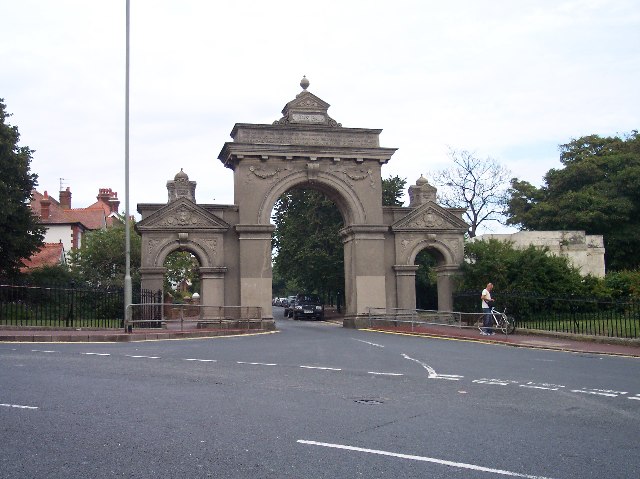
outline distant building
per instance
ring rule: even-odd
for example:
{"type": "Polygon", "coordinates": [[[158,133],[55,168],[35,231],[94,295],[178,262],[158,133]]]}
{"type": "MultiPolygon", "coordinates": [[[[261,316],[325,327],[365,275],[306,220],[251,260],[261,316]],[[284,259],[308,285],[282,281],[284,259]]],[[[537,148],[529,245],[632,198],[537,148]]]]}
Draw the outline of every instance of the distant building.
{"type": "Polygon", "coordinates": [[[22,261],[24,265],[20,270],[22,272],[35,268],[39,268],[45,266],[54,266],[64,264],[66,264],[66,254],[63,243],[59,242],[60,243],[46,243],[41,247],[39,251],[34,254],[28,259],[22,261]]]}
{"type": "Polygon", "coordinates": [[[117,214],[119,203],[117,193],[108,188],[99,189],[97,201],[88,207],[84,208],[71,208],[71,188],[59,192],[59,199],[57,200],[49,196],[46,190],[43,194],[33,189],[30,206],[33,212],[39,217],[40,223],[46,227],[44,239],[45,245],[35,254],[30,258],[23,261],[25,268],[33,268],[47,264],[58,264],[66,262],[65,254],[72,249],[81,247],[84,234],[89,231],[103,229],[114,225],[121,221],[117,214]],[[57,257],[59,252],[62,256],[59,262],[57,257]]]}
{"type": "Polygon", "coordinates": [[[512,242],[515,248],[524,249],[531,245],[539,247],[547,247],[551,254],[566,257],[571,265],[577,268],[583,276],[591,274],[596,277],[605,277],[605,264],[604,260],[605,250],[602,235],[588,235],[583,231],[522,231],[512,234],[489,234],[479,235],[471,240],[480,241],[493,239],[512,242]]]}

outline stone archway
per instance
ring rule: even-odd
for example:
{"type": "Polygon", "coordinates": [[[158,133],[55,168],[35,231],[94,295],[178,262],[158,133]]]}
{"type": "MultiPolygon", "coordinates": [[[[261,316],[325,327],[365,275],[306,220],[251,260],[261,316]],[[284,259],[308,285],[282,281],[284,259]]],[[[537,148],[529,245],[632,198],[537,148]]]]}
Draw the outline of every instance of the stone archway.
{"type": "Polygon", "coordinates": [[[225,143],[218,157],[222,164],[234,171],[234,205],[198,205],[195,200],[195,184],[182,171],[167,184],[169,199],[167,205],[141,204],[137,207],[143,218],[137,227],[142,236],[143,253],[142,286],[151,290],[162,275],[160,260],[171,250],[181,246],[195,252],[203,266],[203,305],[261,306],[265,317],[272,317],[271,294],[271,237],[274,227],[270,222],[271,211],[278,197],[291,188],[307,185],[324,193],[337,205],[344,219],[344,227],[341,232],[344,245],[345,269],[345,307],[348,318],[365,314],[369,307],[415,309],[415,256],[423,247],[436,248],[445,259],[438,268],[439,308],[451,309],[452,278],[462,261],[463,238],[468,226],[461,220],[462,210],[442,208],[435,202],[435,190],[423,177],[409,188],[410,207],[382,207],[382,169],[397,149],[380,147],[380,129],[345,128],[328,115],[329,104],[307,91],[308,83],[304,78],[301,92],[284,107],[281,118],[271,124],[236,124],[231,132],[232,141],[225,143]],[[209,289],[204,290],[205,278],[209,289]]]}

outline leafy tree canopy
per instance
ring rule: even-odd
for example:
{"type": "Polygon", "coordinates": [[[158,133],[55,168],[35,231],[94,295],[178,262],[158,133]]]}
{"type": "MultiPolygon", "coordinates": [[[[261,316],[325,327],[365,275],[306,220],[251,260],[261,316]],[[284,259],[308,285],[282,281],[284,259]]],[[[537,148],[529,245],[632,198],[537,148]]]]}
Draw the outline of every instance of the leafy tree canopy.
{"type": "Polygon", "coordinates": [[[17,276],[22,263],[22,259],[30,257],[34,253],[42,246],[45,229],[39,223],[39,219],[34,215],[29,206],[31,193],[37,184],[37,175],[30,172],[30,165],[33,151],[26,146],[18,147],[19,137],[18,127],[9,125],[6,121],[10,114],[6,113],[6,106],[3,99],[0,99],[0,172],[0,198],[2,198],[2,212],[0,216],[0,277],[9,278],[17,276]]]}
{"type": "Polygon", "coordinates": [[[586,296],[589,292],[578,270],[570,266],[566,258],[548,255],[546,249],[531,246],[525,250],[514,249],[512,243],[495,240],[474,241],[465,243],[465,261],[462,266],[459,290],[464,291],[482,290],[488,282],[493,282],[497,293],[504,292],[536,293],[544,296],[559,297],[570,295],[586,296]]]}
{"type": "MultiPolygon", "coordinates": [[[[125,224],[117,224],[110,228],[92,231],[86,234],[83,238],[81,248],[70,251],[70,262],[74,273],[91,287],[112,288],[124,288],[125,264],[125,224]]],[[[133,222],[130,224],[130,270],[133,288],[140,288],[140,275],[139,270],[141,262],[141,238],[135,230],[133,222]]]]}
{"type": "Polygon", "coordinates": [[[382,179],[382,202],[383,206],[402,206],[403,204],[402,198],[407,181],[397,176],[390,177],[386,179],[382,179]]]}
{"type": "Polygon", "coordinates": [[[175,251],[167,256],[164,265],[166,268],[166,273],[164,279],[164,287],[165,291],[175,290],[185,280],[189,286],[189,293],[198,292],[200,288],[199,269],[200,264],[195,256],[191,253],[187,251],[175,251]]]}
{"type": "Polygon", "coordinates": [[[508,218],[507,223],[528,230],[584,230],[589,234],[600,234],[604,236],[607,268],[611,270],[633,269],[640,266],[640,169],[640,138],[637,131],[623,137],[602,137],[595,135],[580,138],[560,146],[560,160],[564,168],[549,170],[544,177],[544,185],[538,188],[525,181],[521,181],[516,178],[512,180],[507,212],[508,218]]]}

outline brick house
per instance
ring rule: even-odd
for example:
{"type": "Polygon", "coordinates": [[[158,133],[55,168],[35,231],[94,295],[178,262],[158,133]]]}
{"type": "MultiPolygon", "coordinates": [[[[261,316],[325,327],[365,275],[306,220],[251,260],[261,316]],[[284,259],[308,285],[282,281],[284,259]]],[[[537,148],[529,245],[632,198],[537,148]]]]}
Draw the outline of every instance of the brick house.
{"type": "Polygon", "coordinates": [[[49,196],[47,191],[41,193],[36,190],[32,191],[30,207],[39,218],[42,225],[46,226],[44,240],[45,244],[40,251],[24,262],[26,268],[65,263],[66,261],[65,254],[72,249],[81,247],[84,234],[89,231],[107,228],[121,221],[117,213],[120,202],[117,197],[117,192],[113,192],[110,188],[100,188],[96,202],[85,208],[71,208],[71,190],[67,187],[65,191],[60,191],[58,200],[49,196]]]}

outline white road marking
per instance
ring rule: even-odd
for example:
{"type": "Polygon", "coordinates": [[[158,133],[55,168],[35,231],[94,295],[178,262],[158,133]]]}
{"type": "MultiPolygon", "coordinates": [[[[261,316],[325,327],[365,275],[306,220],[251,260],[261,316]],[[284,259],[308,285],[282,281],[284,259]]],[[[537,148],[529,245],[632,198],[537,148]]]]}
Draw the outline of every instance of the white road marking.
{"type": "Polygon", "coordinates": [[[436,378],[438,375],[432,367],[423,362],[416,359],[412,358],[407,355],[403,353],[402,356],[406,359],[416,362],[422,366],[422,367],[428,371],[428,378],[431,379],[436,378]]]}
{"type": "Polygon", "coordinates": [[[451,461],[428,457],[404,454],[396,453],[388,451],[369,449],[345,445],[303,440],[296,441],[301,444],[339,449],[351,451],[367,453],[417,461],[428,462],[446,466],[461,468],[513,477],[517,477],[529,479],[552,479],[547,477],[520,473],[498,469],[491,468],[470,464],[451,461]]]}
{"type": "Polygon", "coordinates": [[[277,366],[277,363],[272,363],[254,362],[249,362],[237,361],[237,364],[255,365],[272,366],[277,366]]]}
{"type": "Polygon", "coordinates": [[[607,397],[617,397],[620,395],[626,395],[627,392],[616,391],[612,390],[598,389],[593,389],[584,388],[580,389],[570,390],[573,392],[593,395],[599,395],[607,397]]]}
{"type": "Polygon", "coordinates": [[[205,359],[187,358],[183,359],[187,361],[200,362],[217,362],[217,360],[205,359]]]}
{"type": "Polygon", "coordinates": [[[517,381],[500,379],[493,379],[484,378],[480,379],[474,380],[472,382],[480,384],[499,385],[505,386],[518,383],[517,381]]]}
{"type": "Polygon", "coordinates": [[[343,370],[339,368],[323,367],[315,366],[311,366],[301,365],[300,368],[311,369],[327,370],[336,371],[340,371],[343,370]]]}
{"type": "Polygon", "coordinates": [[[1,403],[0,406],[3,407],[7,407],[23,409],[28,409],[32,410],[39,409],[38,407],[32,406],[21,405],[13,404],[7,404],[1,403]]]}
{"type": "Polygon", "coordinates": [[[438,374],[436,378],[437,379],[443,379],[445,380],[458,381],[465,377],[464,376],[456,375],[438,374]]]}
{"type": "Polygon", "coordinates": [[[519,385],[520,387],[536,389],[547,390],[557,391],[561,388],[563,388],[566,386],[543,383],[538,383],[528,382],[525,384],[521,384],[519,385]]]}
{"type": "Polygon", "coordinates": [[[399,373],[395,373],[381,372],[369,371],[368,374],[376,375],[393,376],[402,376],[405,374],[399,373]]]}
{"type": "Polygon", "coordinates": [[[108,353],[99,353],[89,352],[85,352],[80,354],[87,355],[105,356],[110,356],[110,354],[108,353]]]}
{"type": "Polygon", "coordinates": [[[155,359],[160,359],[160,357],[153,356],[137,355],[124,355],[131,358],[138,358],[155,359]]]}
{"type": "Polygon", "coordinates": [[[628,397],[628,399],[635,400],[640,400],[640,394],[636,394],[636,395],[632,397],[628,397]]]}
{"type": "Polygon", "coordinates": [[[59,351],[47,350],[42,350],[34,349],[30,351],[34,352],[49,353],[56,353],[59,351]]]}
{"type": "Polygon", "coordinates": [[[350,338],[356,341],[357,341],[373,346],[382,348],[386,347],[383,345],[379,345],[381,344],[373,343],[368,341],[352,338],[350,338]]]}

